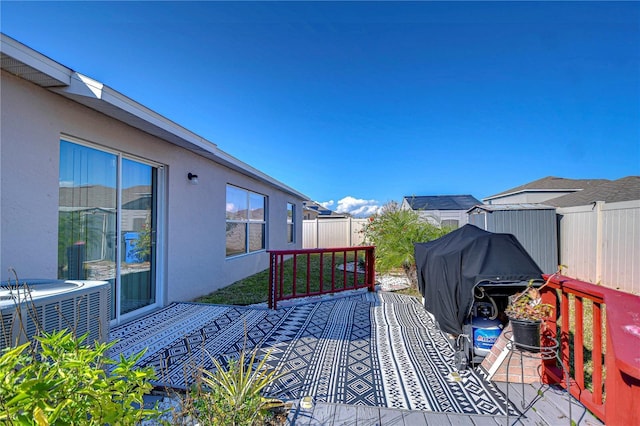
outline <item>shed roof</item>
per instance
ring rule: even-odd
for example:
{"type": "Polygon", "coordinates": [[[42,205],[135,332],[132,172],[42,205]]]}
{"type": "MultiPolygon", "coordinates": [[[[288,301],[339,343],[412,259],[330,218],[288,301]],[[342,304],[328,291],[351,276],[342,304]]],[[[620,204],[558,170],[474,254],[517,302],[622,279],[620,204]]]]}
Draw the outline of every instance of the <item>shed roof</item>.
{"type": "Polygon", "coordinates": [[[605,181],[576,192],[545,201],[548,204],[557,207],[569,207],[587,205],[597,201],[603,201],[609,203],[636,200],[640,200],[640,176],[629,176],[613,181],[605,181]]]}
{"type": "Polygon", "coordinates": [[[572,192],[580,190],[609,181],[606,179],[571,179],[549,176],[519,186],[484,198],[485,201],[504,196],[525,192],[532,192],[551,191],[564,192],[568,191],[572,192]]]}
{"type": "Polygon", "coordinates": [[[471,195],[439,195],[435,196],[405,196],[404,198],[413,210],[467,210],[474,206],[482,203],[471,195]]]}

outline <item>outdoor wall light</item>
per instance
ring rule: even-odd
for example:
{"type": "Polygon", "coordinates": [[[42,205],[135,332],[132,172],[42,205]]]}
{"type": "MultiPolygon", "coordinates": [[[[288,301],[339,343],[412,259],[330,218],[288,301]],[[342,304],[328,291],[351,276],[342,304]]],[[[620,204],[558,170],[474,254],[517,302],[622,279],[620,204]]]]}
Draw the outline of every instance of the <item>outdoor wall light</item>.
{"type": "Polygon", "coordinates": [[[190,172],[188,174],[188,179],[192,184],[197,185],[198,183],[198,175],[194,174],[190,172]]]}

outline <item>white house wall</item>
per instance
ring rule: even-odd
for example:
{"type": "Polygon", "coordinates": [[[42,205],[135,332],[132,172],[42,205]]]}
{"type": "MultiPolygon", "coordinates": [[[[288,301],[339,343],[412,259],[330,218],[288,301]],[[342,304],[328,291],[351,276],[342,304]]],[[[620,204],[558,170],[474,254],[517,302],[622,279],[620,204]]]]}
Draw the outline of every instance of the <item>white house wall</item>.
{"type": "Polygon", "coordinates": [[[164,286],[165,302],[190,299],[210,292],[268,267],[268,256],[265,252],[226,259],[225,248],[226,229],[225,218],[226,187],[228,183],[266,195],[268,216],[267,249],[300,248],[302,237],[302,200],[267,184],[220,165],[184,149],[173,145],[3,71],[1,83],[0,184],[1,191],[0,214],[0,264],[3,275],[9,267],[15,267],[21,277],[57,279],[59,147],[61,138],[67,135],[74,141],[81,141],[145,159],[166,166],[165,229],[164,248],[164,286]],[[287,202],[296,204],[297,221],[295,233],[298,237],[295,244],[286,244],[287,202]],[[199,175],[199,185],[193,185],[186,179],[189,172],[199,175]]]}

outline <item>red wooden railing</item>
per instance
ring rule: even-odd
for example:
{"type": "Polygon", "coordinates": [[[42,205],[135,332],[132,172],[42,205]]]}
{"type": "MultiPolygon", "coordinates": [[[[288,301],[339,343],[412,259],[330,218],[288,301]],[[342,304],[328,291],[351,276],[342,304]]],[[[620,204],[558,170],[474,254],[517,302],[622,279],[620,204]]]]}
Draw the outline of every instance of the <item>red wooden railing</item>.
{"type": "Polygon", "coordinates": [[[358,246],[356,247],[316,249],[288,250],[269,250],[270,259],[268,304],[270,309],[276,309],[278,301],[368,287],[370,291],[375,291],[375,246],[358,246]],[[364,261],[363,272],[358,272],[359,267],[354,267],[352,271],[347,271],[348,253],[353,253],[354,266],[358,266],[359,254],[364,254],[364,261]],[[311,258],[315,255],[319,255],[319,271],[311,271],[311,258]],[[285,268],[291,268],[291,282],[285,282],[285,268]],[[341,264],[346,265],[342,271],[336,268],[341,264]],[[285,260],[291,259],[291,264],[285,264],[285,260]],[[331,275],[328,283],[326,275],[331,275]]]}
{"type": "MultiPolygon", "coordinates": [[[[547,321],[546,333],[553,338],[559,337],[561,352],[561,358],[566,371],[570,371],[570,364],[573,359],[573,368],[569,387],[572,395],[606,424],[617,425],[638,424],[640,417],[640,297],[615,290],[606,288],[560,275],[544,277],[550,281],[542,290],[543,303],[559,306],[560,324],[554,319],[547,321]],[[592,335],[592,390],[585,389],[585,336],[592,335]],[[592,319],[591,330],[585,330],[583,308],[590,305],[592,319]],[[573,315],[570,315],[570,305],[572,299],[574,304],[573,315]],[[573,330],[573,345],[570,345],[570,330],[573,330]],[[603,335],[607,337],[603,355],[603,335]],[[602,327],[606,315],[606,328],[602,327]]],[[[560,383],[566,387],[562,369],[555,365],[555,360],[545,361],[543,379],[547,383],[560,383]]]]}

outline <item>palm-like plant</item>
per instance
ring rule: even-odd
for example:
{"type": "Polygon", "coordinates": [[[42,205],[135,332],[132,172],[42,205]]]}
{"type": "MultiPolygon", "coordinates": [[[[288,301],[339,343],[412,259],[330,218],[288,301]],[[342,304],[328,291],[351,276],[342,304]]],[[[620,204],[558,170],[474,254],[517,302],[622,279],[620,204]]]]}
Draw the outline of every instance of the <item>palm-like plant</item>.
{"type": "Polygon", "coordinates": [[[265,397],[261,394],[265,387],[272,383],[283,375],[267,369],[266,364],[270,351],[256,363],[258,349],[254,349],[248,360],[245,350],[241,351],[238,359],[229,359],[226,368],[216,359],[212,357],[215,370],[211,371],[207,370],[202,371],[200,388],[194,402],[195,407],[198,411],[197,416],[199,420],[209,424],[234,426],[264,424],[264,417],[270,409],[284,405],[282,401],[265,397]]]}
{"type": "Polygon", "coordinates": [[[376,245],[376,271],[384,273],[396,268],[403,268],[413,283],[414,280],[415,265],[414,250],[414,243],[431,241],[444,235],[451,230],[439,227],[421,218],[418,213],[411,210],[401,210],[396,202],[391,202],[384,206],[381,213],[371,217],[363,230],[367,244],[376,245]]]}

